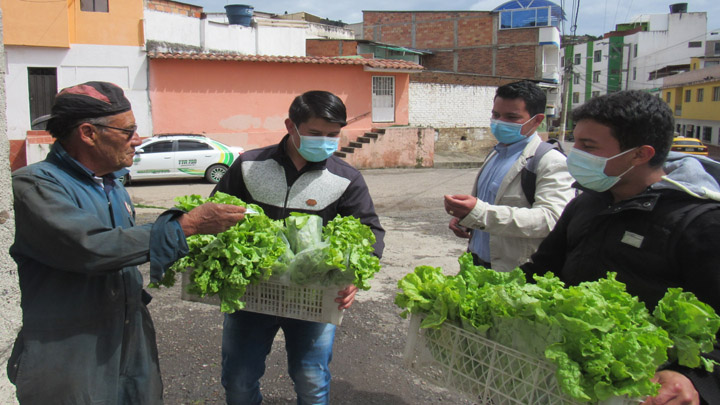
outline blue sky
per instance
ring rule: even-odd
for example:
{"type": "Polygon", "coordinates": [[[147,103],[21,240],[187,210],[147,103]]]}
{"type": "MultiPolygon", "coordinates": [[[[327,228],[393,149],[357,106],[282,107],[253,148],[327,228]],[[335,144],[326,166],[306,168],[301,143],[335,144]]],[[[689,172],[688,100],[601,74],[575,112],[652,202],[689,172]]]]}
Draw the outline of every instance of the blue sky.
{"type": "MultiPolygon", "coordinates": [[[[395,0],[391,2],[386,0],[365,0],[361,2],[350,0],[319,1],[297,0],[267,0],[260,2],[242,2],[254,7],[259,11],[277,13],[304,11],[318,16],[350,23],[362,22],[362,10],[491,10],[506,1],[503,0],[447,0],[443,1],[415,0],[395,0]]],[[[585,0],[581,3],[578,18],[577,35],[585,34],[598,35],[614,29],[615,24],[629,21],[637,14],[664,14],[669,12],[669,5],[680,1],[638,0],[585,0]]],[[[693,12],[705,11],[708,15],[708,30],[720,29],[720,0],[696,0],[688,2],[688,11],[693,12]]],[[[206,12],[223,11],[226,4],[242,3],[236,0],[178,0],[183,2],[202,6],[206,12]]],[[[572,1],[565,1],[565,11],[569,20],[572,6],[572,1]]],[[[571,34],[569,21],[565,23],[565,34],[571,34]]],[[[559,0],[555,4],[561,5],[559,0]]]]}

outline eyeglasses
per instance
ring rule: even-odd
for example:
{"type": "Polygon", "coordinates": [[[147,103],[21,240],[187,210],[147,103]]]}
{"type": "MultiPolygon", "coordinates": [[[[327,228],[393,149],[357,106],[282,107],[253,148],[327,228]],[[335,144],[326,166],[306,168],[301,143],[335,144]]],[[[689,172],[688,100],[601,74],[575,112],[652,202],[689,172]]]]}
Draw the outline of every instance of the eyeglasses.
{"type": "Polygon", "coordinates": [[[122,128],[111,126],[100,124],[92,124],[92,125],[105,128],[114,129],[122,132],[126,134],[128,138],[128,139],[132,138],[137,131],[138,127],[134,126],[129,128],[122,128]]]}

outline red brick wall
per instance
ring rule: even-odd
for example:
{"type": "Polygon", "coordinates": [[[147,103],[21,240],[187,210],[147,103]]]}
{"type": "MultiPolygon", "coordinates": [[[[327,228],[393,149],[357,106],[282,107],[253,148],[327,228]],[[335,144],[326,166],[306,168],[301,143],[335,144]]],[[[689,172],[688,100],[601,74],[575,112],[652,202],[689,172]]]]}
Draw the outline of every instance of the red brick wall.
{"type": "Polygon", "coordinates": [[[451,72],[504,76],[515,78],[539,79],[540,72],[536,75],[536,63],[538,44],[538,29],[528,29],[497,30],[495,44],[493,38],[497,16],[485,11],[475,12],[470,11],[454,12],[395,12],[365,11],[363,15],[365,39],[391,44],[431,50],[434,54],[423,57],[423,64],[427,69],[451,72]],[[415,35],[413,44],[413,26],[415,35]]]}
{"type": "Polygon", "coordinates": [[[426,71],[416,74],[411,74],[411,82],[435,83],[465,85],[488,86],[499,86],[519,80],[516,78],[506,78],[498,77],[453,73],[435,72],[426,71]]]}
{"type": "Polygon", "coordinates": [[[337,56],[357,55],[357,41],[329,40],[310,39],[306,41],[306,56],[326,56],[330,57],[337,56]]]}
{"type": "Polygon", "coordinates": [[[9,158],[11,170],[14,171],[18,169],[27,165],[26,154],[25,140],[9,140],[9,145],[10,149],[9,154],[9,158]]]}
{"type": "Polygon", "coordinates": [[[147,5],[147,9],[165,12],[184,15],[191,17],[200,18],[203,11],[202,7],[176,2],[169,0],[148,0],[147,5]]]}
{"type": "Polygon", "coordinates": [[[508,76],[535,79],[536,75],[535,59],[537,46],[518,46],[520,45],[502,49],[498,49],[496,59],[496,75],[501,76],[508,76]]]}

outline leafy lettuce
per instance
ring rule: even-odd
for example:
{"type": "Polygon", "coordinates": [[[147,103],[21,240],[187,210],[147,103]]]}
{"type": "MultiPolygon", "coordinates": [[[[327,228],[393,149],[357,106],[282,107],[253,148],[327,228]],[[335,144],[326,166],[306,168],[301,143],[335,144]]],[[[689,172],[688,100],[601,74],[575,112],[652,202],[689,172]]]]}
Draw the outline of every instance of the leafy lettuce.
{"type": "Polygon", "coordinates": [[[699,354],[712,350],[720,320],[711,307],[697,300],[693,294],[670,288],[652,315],[641,301],[627,293],[624,284],[616,280],[614,273],[608,273],[606,278],[569,287],[551,273],[533,276],[535,283],[528,283],[520,269],[503,273],[473,265],[470,253],[460,257],[460,272],[454,276],[444,276],[441,269],[421,265],[398,282],[399,290],[394,302],[402,309],[401,317],[411,313],[424,315],[421,328],[435,328],[448,321],[500,343],[540,358],[545,358],[555,364],[557,381],[564,393],[579,401],[601,401],[615,396],[642,397],[656,394],[659,386],[650,381],[658,367],[670,359],[688,367],[704,367],[711,371],[713,364],[699,354]]]}

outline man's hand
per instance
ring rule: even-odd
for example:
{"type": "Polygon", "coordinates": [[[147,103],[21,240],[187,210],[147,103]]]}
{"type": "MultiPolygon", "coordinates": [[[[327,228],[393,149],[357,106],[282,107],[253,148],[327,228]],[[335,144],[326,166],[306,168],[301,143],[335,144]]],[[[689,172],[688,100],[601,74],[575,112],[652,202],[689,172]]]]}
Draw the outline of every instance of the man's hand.
{"type": "Polygon", "coordinates": [[[647,399],[642,405],[699,405],[699,395],[691,381],[685,376],[677,372],[669,370],[664,370],[656,373],[652,381],[662,385],[657,396],[647,399]]]}
{"type": "Polygon", "coordinates": [[[181,216],[178,221],[187,237],[196,234],[216,234],[224,231],[244,219],[245,208],[240,206],[211,203],[205,203],[193,209],[189,212],[181,216]]]}
{"type": "Polygon", "coordinates": [[[459,218],[454,217],[450,219],[449,228],[453,231],[456,236],[463,238],[469,238],[472,236],[471,235],[468,228],[458,225],[458,224],[460,220],[459,218]]]}
{"type": "Polygon", "coordinates": [[[477,198],[469,195],[444,195],[444,204],[446,212],[450,215],[461,219],[471,212],[475,206],[477,202],[477,198]]]}
{"type": "Polygon", "coordinates": [[[335,302],[339,303],[338,309],[340,310],[349,308],[354,301],[355,295],[359,289],[355,285],[351,285],[338,292],[338,296],[335,300],[335,302]]]}

